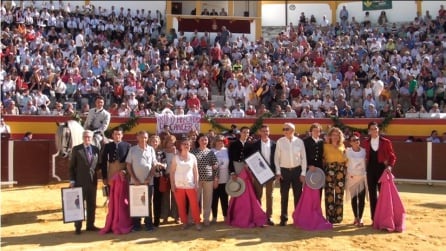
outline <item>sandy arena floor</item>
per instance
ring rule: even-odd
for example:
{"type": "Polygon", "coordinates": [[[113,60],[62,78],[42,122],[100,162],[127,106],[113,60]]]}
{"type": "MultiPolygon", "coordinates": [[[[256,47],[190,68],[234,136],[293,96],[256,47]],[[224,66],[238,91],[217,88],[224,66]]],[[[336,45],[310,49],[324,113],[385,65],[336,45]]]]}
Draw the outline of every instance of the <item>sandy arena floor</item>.
{"type": "MultiPolygon", "coordinates": [[[[366,226],[362,228],[352,227],[353,217],[349,203],[345,207],[344,222],[331,231],[319,232],[308,232],[294,228],[291,220],[285,228],[277,226],[251,229],[237,229],[224,224],[221,217],[217,223],[198,232],[193,228],[186,230],[180,230],[180,226],[170,223],[152,232],[137,232],[124,235],[107,234],[103,236],[95,232],[84,232],[80,235],[75,235],[72,223],[64,224],[62,220],[60,187],[67,187],[66,183],[45,186],[5,188],[1,190],[1,250],[92,250],[100,248],[104,250],[140,250],[149,248],[153,250],[232,250],[236,247],[240,250],[398,250],[445,250],[446,242],[446,186],[437,186],[399,184],[398,188],[407,212],[407,230],[403,233],[390,233],[374,230],[370,225],[369,209],[366,203],[365,222],[366,226]]],[[[105,225],[106,208],[102,206],[104,199],[98,189],[98,204],[96,226],[101,227],[105,225]]],[[[279,220],[280,202],[279,187],[276,187],[274,193],[274,220],[277,224],[279,220]]],[[[290,202],[290,216],[292,211],[290,202]]]]}

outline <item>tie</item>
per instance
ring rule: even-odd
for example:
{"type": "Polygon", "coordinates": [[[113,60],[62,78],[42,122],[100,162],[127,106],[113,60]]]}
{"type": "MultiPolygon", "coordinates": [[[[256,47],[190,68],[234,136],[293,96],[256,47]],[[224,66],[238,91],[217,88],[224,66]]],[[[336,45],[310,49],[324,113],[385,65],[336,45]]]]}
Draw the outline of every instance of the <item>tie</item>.
{"type": "Polygon", "coordinates": [[[115,158],[113,158],[116,162],[116,160],[119,161],[120,161],[119,153],[118,149],[118,145],[120,144],[116,143],[115,145],[115,147],[116,145],[114,155],[113,157],[115,158]]]}
{"type": "Polygon", "coordinates": [[[240,161],[244,161],[245,160],[244,151],[245,151],[244,148],[245,142],[241,142],[242,144],[242,146],[240,156],[240,161]]]}
{"type": "Polygon", "coordinates": [[[86,148],[87,158],[89,163],[91,163],[92,159],[92,153],[91,146],[87,146],[86,148]]]}
{"type": "Polygon", "coordinates": [[[92,182],[93,180],[93,179],[95,171],[95,166],[91,165],[92,163],[93,158],[93,154],[92,151],[91,146],[89,146],[86,148],[87,154],[87,158],[90,165],[90,175],[92,182]]]}

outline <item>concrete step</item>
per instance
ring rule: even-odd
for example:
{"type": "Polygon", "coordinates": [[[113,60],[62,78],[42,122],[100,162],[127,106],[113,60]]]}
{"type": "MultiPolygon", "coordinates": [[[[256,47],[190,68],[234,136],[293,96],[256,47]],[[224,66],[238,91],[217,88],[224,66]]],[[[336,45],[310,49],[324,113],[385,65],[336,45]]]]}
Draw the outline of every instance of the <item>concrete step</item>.
{"type": "Polygon", "coordinates": [[[225,102],[224,100],[224,96],[222,95],[213,95],[211,96],[212,98],[211,102],[215,104],[218,107],[222,106],[225,102]]]}

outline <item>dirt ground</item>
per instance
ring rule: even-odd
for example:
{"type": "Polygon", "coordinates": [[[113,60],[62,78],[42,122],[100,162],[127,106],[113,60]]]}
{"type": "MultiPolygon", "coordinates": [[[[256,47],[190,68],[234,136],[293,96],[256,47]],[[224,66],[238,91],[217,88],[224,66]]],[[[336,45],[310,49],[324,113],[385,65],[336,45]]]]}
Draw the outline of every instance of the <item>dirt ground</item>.
{"type": "MultiPolygon", "coordinates": [[[[389,233],[373,229],[370,225],[368,205],[366,203],[365,222],[366,226],[362,228],[352,227],[353,218],[350,205],[345,206],[344,223],[335,226],[332,231],[317,232],[305,231],[295,228],[290,220],[285,227],[276,226],[250,229],[239,229],[225,225],[221,216],[217,223],[198,232],[193,228],[186,230],[180,230],[180,226],[173,223],[162,225],[154,232],[135,232],[124,235],[100,235],[95,232],[84,232],[80,235],[75,235],[73,223],[64,224],[62,218],[60,188],[67,187],[66,183],[43,186],[3,188],[1,192],[1,250],[91,250],[101,248],[105,250],[140,250],[148,248],[158,250],[233,250],[236,246],[238,250],[380,250],[444,250],[446,245],[446,187],[439,185],[430,186],[424,185],[399,184],[398,188],[407,212],[407,230],[403,233],[389,233]]],[[[98,204],[96,226],[101,227],[105,225],[106,208],[102,206],[104,199],[98,189],[98,204]]],[[[274,193],[274,219],[278,224],[280,208],[279,188],[276,186],[274,193]]],[[[290,202],[290,216],[292,211],[290,202]]]]}

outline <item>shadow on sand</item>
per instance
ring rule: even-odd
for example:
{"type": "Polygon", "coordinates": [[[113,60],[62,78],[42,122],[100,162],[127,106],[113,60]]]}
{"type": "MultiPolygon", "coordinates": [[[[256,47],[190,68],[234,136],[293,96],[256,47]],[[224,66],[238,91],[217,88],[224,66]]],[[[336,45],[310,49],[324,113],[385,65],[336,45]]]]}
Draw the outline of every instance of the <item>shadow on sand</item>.
{"type": "Polygon", "coordinates": [[[52,214],[61,214],[61,209],[52,209],[50,210],[46,210],[26,212],[19,212],[15,213],[3,214],[1,216],[1,223],[2,227],[6,227],[16,225],[28,224],[32,223],[50,221],[62,221],[62,215],[59,217],[55,217],[53,216],[49,217],[45,217],[45,215],[52,214]]]}
{"type": "Polygon", "coordinates": [[[308,239],[316,237],[326,238],[330,239],[335,236],[349,236],[375,234],[380,234],[381,232],[373,229],[370,225],[362,228],[358,228],[348,225],[343,225],[335,226],[333,230],[323,231],[318,232],[304,231],[296,228],[291,224],[282,227],[280,226],[246,229],[233,228],[221,222],[204,228],[201,232],[196,231],[194,227],[191,227],[186,230],[181,230],[181,225],[166,225],[162,226],[156,230],[148,232],[144,231],[134,232],[124,235],[115,235],[111,233],[105,235],[101,235],[96,232],[89,232],[83,231],[81,235],[74,235],[74,226],[72,231],[50,233],[44,233],[32,235],[7,237],[2,237],[1,247],[12,247],[16,245],[38,245],[42,247],[49,247],[66,244],[68,242],[78,244],[93,242],[100,240],[105,240],[118,243],[121,242],[132,242],[132,244],[148,244],[161,241],[175,242],[190,241],[197,239],[205,239],[211,241],[220,242],[226,239],[238,239],[238,246],[249,247],[265,242],[271,242],[284,243],[308,239]],[[212,231],[212,236],[205,234],[212,231]],[[38,243],[34,242],[39,239],[38,243]]]}

